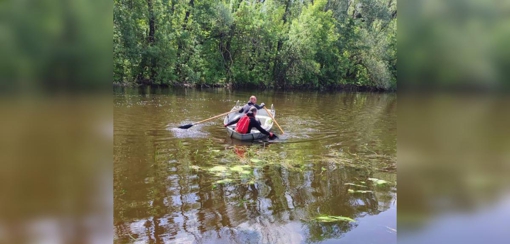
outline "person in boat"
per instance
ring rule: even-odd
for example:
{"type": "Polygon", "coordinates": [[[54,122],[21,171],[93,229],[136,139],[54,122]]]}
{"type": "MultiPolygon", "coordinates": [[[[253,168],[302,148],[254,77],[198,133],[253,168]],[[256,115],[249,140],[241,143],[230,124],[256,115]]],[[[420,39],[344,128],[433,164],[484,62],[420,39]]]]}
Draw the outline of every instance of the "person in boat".
{"type": "Polygon", "coordinates": [[[252,106],[256,107],[256,109],[260,109],[264,108],[265,104],[263,103],[262,102],[260,106],[256,104],[257,100],[257,98],[256,97],[252,95],[249,99],[248,103],[243,106],[239,112],[239,113],[243,113],[244,112],[246,114],[252,106]]]}
{"type": "Polygon", "coordinates": [[[261,123],[260,120],[256,119],[256,115],[258,110],[255,106],[251,106],[246,114],[228,123],[229,124],[223,125],[226,127],[230,125],[238,123],[237,127],[240,127],[240,124],[244,123],[243,122],[242,120],[249,120],[249,124],[246,131],[243,133],[243,131],[238,131],[239,128],[236,128],[236,131],[243,134],[250,133],[253,127],[257,129],[262,133],[269,136],[270,139],[274,139],[275,135],[271,132],[266,131],[265,129],[261,127],[261,123]]]}

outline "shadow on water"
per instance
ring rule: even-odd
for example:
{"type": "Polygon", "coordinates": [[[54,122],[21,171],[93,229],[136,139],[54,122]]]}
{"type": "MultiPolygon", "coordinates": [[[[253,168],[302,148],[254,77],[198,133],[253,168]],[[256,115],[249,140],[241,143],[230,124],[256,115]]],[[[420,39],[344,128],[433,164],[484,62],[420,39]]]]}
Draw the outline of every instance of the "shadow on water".
{"type": "MultiPolygon", "coordinates": [[[[210,117],[231,107],[238,100],[244,101],[251,93],[215,89],[210,91],[185,90],[187,91],[164,90],[143,92],[124,89],[115,93],[114,163],[115,242],[182,243],[311,243],[331,241],[337,243],[396,243],[396,210],[396,113],[396,96],[391,94],[353,93],[286,93],[258,92],[259,102],[276,105],[278,123],[286,130],[277,140],[244,142],[229,138],[219,119],[184,130],[175,128],[180,125],[210,117]],[[354,222],[336,219],[350,217],[354,222]]],[[[278,134],[277,128],[272,131],[278,134]]]]}

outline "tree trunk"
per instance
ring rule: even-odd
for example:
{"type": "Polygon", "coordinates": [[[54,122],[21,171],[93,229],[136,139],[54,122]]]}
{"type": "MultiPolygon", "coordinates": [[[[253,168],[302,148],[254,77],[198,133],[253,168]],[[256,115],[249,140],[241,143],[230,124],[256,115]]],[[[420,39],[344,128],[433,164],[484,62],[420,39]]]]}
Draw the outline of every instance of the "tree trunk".
{"type": "Polygon", "coordinates": [[[186,11],[184,21],[182,26],[183,30],[185,30],[187,26],[188,22],[188,21],[190,14],[191,9],[195,8],[194,7],[194,0],[190,0],[189,4],[190,6],[188,10],[186,11]]]}
{"type": "MultiPolygon", "coordinates": [[[[155,24],[155,17],[152,0],[147,0],[148,5],[149,9],[149,38],[148,36],[149,43],[150,48],[154,45],[155,41],[155,33],[156,29],[155,24]]],[[[156,70],[157,62],[156,57],[151,57],[151,66],[150,68],[151,72],[150,77],[151,83],[154,83],[157,73],[156,75],[156,70]]]]}
{"type": "MultiPolygon", "coordinates": [[[[282,49],[283,44],[283,40],[279,39],[281,40],[278,40],[277,49],[275,55],[275,57],[273,69],[273,77],[275,84],[276,87],[284,87],[284,76],[281,71],[283,67],[282,66],[282,62],[281,58],[279,54],[282,49]]],[[[285,12],[282,18],[284,24],[288,23],[287,22],[287,17],[290,11],[291,0],[286,0],[285,12]]]]}
{"type": "MultiPolygon", "coordinates": [[[[182,54],[184,51],[185,47],[184,40],[180,37],[178,41],[177,58],[178,62],[177,63],[177,73],[179,78],[184,79],[186,78],[184,74],[182,74],[181,65],[188,62],[191,55],[192,54],[188,55],[188,58],[185,57],[183,61],[179,62],[181,59],[182,54]]],[[[191,11],[194,7],[194,0],[190,0],[189,4],[190,6],[188,10],[186,11],[184,21],[183,19],[182,29],[184,32],[187,28],[187,26],[189,21],[189,17],[191,13],[191,11]]],[[[172,8],[173,10],[173,5],[172,8]]]]}
{"type": "Polygon", "coordinates": [[[221,41],[221,51],[224,62],[224,66],[227,78],[227,82],[231,82],[232,76],[231,67],[233,63],[233,57],[231,51],[231,42],[233,38],[235,30],[235,24],[231,24],[233,25],[230,28],[228,35],[227,33],[227,38],[228,38],[225,44],[226,45],[223,45],[223,41],[221,41]]]}
{"type": "MultiPolygon", "coordinates": [[[[137,83],[147,83],[151,84],[154,82],[156,75],[156,69],[157,61],[155,57],[152,57],[146,53],[142,55],[142,59],[139,65],[140,69],[137,76],[137,83]],[[148,67],[150,76],[148,81],[145,80],[145,75],[144,75],[146,67],[148,67]]],[[[149,31],[146,42],[147,44],[147,49],[150,49],[153,45],[155,41],[155,33],[156,29],[155,24],[155,17],[153,9],[153,4],[152,0],[147,0],[147,3],[149,15],[149,31]]]]}

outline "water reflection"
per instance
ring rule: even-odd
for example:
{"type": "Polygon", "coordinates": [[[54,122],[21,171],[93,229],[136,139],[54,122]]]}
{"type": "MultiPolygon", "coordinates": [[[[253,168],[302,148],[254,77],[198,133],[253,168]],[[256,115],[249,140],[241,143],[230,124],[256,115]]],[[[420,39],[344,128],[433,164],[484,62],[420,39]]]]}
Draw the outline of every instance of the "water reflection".
{"type": "Polygon", "coordinates": [[[356,228],[368,235],[375,233],[382,243],[395,242],[395,232],[387,232],[387,228],[396,228],[395,214],[383,215],[379,214],[395,208],[396,184],[395,170],[384,170],[373,165],[375,155],[394,161],[396,149],[395,113],[396,97],[389,94],[337,94],[299,93],[259,95],[282,108],[277,119],[286,132],[286,138],[273,143],[259,142],[242,142],[228,138],[224,130],[214,123],[183,132],[165,129],[170,124],[178,125],[186,119],[193,121],[205,118],[204,112],[182,107],[208,107],[215,112],[231,107],[218,102],[215,109],[208,101],[224,101],[228,104],[236,100],[243,100],[247,93],[234,94],[221,91],[206,92],[188,91],[183,95],[169,91],[141,93],[127,91],[115,97],[115,157],[114,173],[116,242],[173,243],[308,243],[339,239],[356,228]],[[238,172],[214,172],[209,170],[216,165],[231,167],[235,165],[247,165],[251,173],[244,175],[238,172]],[[322,223],[314,219],[320,214],[350,217],[358,221],[322,223]],[[372,183],[369,178],[383,179],[391,184],[380,186],[372,183]],[[375,221],[383,223],[380,227],[368,227],[375,221]],[[366,221],[370,215],[379,220],[366,221]],[[185,117],[175,117],[175,113],[184,114],[185,117]],[[226,179],[233,181],[225,183],[217,183],[226,179]],[[362,194],[351,190],[366,190],[362,194]],[[303,111],[304,104],[311,109],[303,111]],[[187,105],[183,105],[181,98],[186,100],[187,105]],[[344,150],[351,154],[337,153],[344,150]],[[201,133],[208,134],[205,139],[201,133]]]}

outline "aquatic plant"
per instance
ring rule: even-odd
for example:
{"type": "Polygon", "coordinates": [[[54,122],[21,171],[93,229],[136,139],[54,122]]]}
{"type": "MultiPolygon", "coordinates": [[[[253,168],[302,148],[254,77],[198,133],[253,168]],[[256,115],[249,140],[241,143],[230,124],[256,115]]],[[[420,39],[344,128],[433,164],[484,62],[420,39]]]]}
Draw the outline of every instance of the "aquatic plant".
{"type": "Polygon", "coordinates": [[[314,218],[314,219],[319,222],[335,222],[342,221],[355,222],[355,220],[351,218],[342,216],[337,216],[325,215],[321,215],[314,218]]]}

